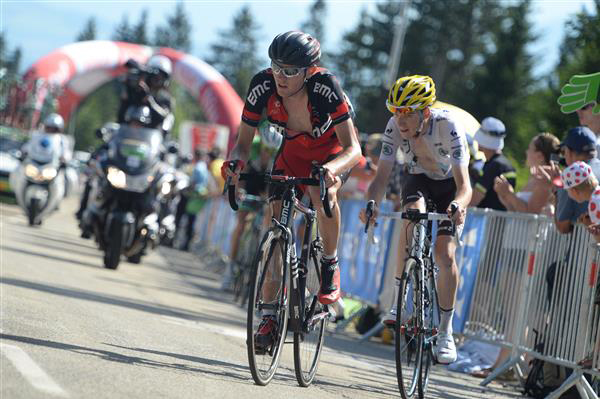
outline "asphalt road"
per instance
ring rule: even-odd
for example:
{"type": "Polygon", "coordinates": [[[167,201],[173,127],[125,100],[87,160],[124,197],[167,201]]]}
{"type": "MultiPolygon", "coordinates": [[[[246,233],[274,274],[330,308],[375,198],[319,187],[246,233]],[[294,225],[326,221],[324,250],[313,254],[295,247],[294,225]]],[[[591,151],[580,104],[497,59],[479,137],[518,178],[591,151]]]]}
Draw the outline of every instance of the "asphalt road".
{"type": "MultiPolygon", "coordinates": [[[[77,199],[68,199],[41,227],[30,228],[19,209],[13,205],[0,204],[0,398],[236,398],[381,398],[398,397],[392,347],[374,341],[359,344],[352,332],[328,335],[318,374],[313,386],[301,389],[295,381],[291,345],[286,345],[278,374],[267,388],[254,385],[247,364],[245,341],[245,311],[230,303],[230,298],[219,290],[219,275],[191,254],[163,248],[150,253],[139,266],[123,262],[115,272],[102,268],[102,257],[92,241],[80,239],[74,215],[77,199]]],[[[515,389],[494,383],[485,389],[478,386],[479,380],[438,367],[434,370],[428,393],[430,398],[511,398],[522,397],[515,389]]]]}

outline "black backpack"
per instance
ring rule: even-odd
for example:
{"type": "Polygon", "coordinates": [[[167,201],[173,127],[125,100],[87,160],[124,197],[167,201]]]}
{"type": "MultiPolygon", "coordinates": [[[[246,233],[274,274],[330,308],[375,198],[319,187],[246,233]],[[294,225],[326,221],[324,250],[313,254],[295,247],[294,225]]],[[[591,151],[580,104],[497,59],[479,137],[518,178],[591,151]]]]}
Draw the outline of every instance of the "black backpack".
{"type": "MultiPolygon", "coordinates": [[[[564,367],[535,358],[530,363],[531,368],[523,386],[524,389],[523,394],[535,399],[543,399],[558,388],[569,376],[573,370],[564,367]]],[[[580,398],[577,388],[573,386],[561,396],[561,399],[576,399],[580,398]]],[[[534,348],[536,352],[543,353],[544,347],[544,343],[538,343],[538,331],[533,329],[535,336],[535,344],[534,348]]]]}

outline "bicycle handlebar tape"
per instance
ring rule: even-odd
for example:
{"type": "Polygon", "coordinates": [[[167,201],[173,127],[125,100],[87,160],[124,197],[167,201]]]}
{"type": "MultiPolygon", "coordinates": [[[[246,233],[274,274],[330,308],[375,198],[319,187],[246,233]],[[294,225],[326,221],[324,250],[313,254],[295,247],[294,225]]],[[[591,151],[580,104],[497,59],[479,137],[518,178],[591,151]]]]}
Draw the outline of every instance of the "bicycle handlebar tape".
{"type": "MultiPolygon", "coordinates": [[[[235,185],[231,185],[231,177],[228,177],[226,184],[227,189],[228,193],[228,197],[230,206],[234,211],[238,211],[239,207],[236,200],[236,194],[235,185]]],[[[231,171],[235,171],[237,164],[238,161],[230,161],[228,166],[231,171]]]]}
{"type": "Polygon", "coordinates": [[[459,208],[459,204],[455,201],[452,201],[450,205],[450,207],[452,215],[454,215],[459,208]]]}
{"type": "Polygon", "coordinates": [[[332,217],[331,206],[329,202],[328,191],[325,181],[324,176],[324,172],[325,170],[322,165],[313,165],[312,171],[311,175],[318,175],[319,179],[320,197],[326,216],[330,218],[332,217]]]}
{"type": "Polygon", "coordinates": [[[367,204],[365,214],[366,216],[365,231],[366,234],[368,231],[370,219],[372,218],[374,207],[375,202],[374,200],[370,200],[367,204]]]}

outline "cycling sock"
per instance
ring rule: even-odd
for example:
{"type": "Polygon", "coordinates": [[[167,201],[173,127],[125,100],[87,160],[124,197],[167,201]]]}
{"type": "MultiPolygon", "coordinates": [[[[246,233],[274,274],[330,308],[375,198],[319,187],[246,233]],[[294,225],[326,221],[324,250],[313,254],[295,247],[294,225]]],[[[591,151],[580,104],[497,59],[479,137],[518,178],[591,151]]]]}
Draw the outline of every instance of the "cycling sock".
{"type": "Polygon", "coordinates": [[[453,308],[452,308],[448,310],[442,309],[440,306],[440,331],[441,333],[452,334],[453,331],[452,326],[452,321],[454,310],[453,308]]]}
{"type": "Polygon", "coordinates": [[[338,267],[338,261],[337,256],[334,255],[331,259],[328,256],[324,255],[321,261],[321,277],[322,281],[321,286],[322,287],[321,292],[324,294],[328,294],[334,291],[339,288],[334,282],[334,276],[335,272],[338,267]]]}
{"type": "Polygon", "coordinates": [[[323,259],[326,260],[333,260],[337,258],[337,250],[334,250],[333,254],[329,255],[327,254],[323,254],[323,259]]]}

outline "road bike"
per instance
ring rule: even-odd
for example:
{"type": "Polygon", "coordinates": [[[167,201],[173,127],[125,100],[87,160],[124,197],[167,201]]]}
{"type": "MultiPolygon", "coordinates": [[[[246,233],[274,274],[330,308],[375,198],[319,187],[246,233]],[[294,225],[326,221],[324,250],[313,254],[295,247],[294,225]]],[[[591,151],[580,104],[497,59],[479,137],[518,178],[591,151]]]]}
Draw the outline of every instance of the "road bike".
{"type": "MultiPolygon", "coordinates": [[[[316,213],[311,204],[305,207],[297,197],[295,185],[319,186],[325,214],[331,218],[331,210],[324,178],[324,168],[315,165],[311,174],[318,178],[303,178],[265,174],[265,181],[270,185],[283,191],[279,218],[273,217],[271,226],[264,235],[261,241],[255,258],[248,295],[247,330],[247,349],[250,368],[255,383],[259,385],[267,385],[272,379],[278,367],[283,347],[288,331],[293,333],[294,362],[296,379],[299,385],[305,387],[309,386],[315,377],[324,342],[324,337],[327,321],[336,315],[329,306],[320,304],[317,297],[320,287],[320,274],[319,261],[324,247],[318,229],[313,229],[316,225],[316,213]],[[257,332],[265,320],[265,313],[274,320],[278,328],[274,330],[271,343],[265,345],[257,340],[257,332]],[[297,211],[304,217],[306,224],[300,249],[301,257],[297,257],[294,220],[297,211]]],[[[238,210],[235,189],[228,178],[229,201],[233,210],[238,210]]],[[[240,174],[240,181],[248,178],[248,174],[240,174]]],[[[229,166],[233,170],[235,164],[233,160],[229,166]]]]}
{"type": "MultiPolygon", "coordinates": [[[[438,269],[433,260],[432,251],[433,244],[432,235],[433,221],[450,220],[447,214],[436,213],[432,204],[428,202],[427,211],[423,213],[418,210],[409,209],[404,212],[379,212],[377,218],[409,220],[408,229],[412,229],[412,241],[407,249],[408,256],[404,264],[404,270],[400,279],[400,286],[397,302],[397,310],[395,326],[395,355],[397,379],[400,393],[404,399],[412,398],[417,393],[417,398],[423,398],[427,388],[431,366],[435,363],[434,348],[438,334],[440,319],[440,314],[436,281],[438,269]]],[[[372,235],[372,229],[370,221],[373,216],[374,201],[368,201],[367,206],[365,231],[372,235]]],[[[455,228],[452,224],[452,234],[455,234],[455,228]]]]}

